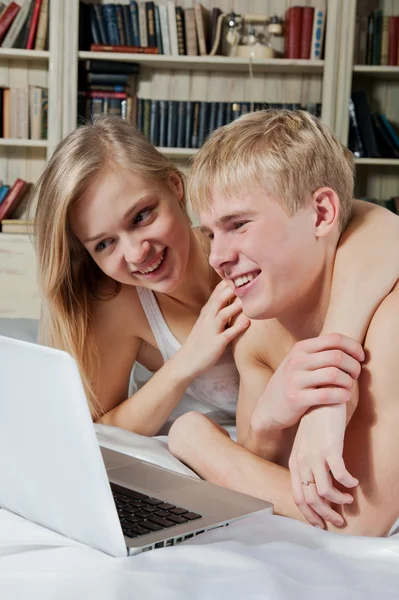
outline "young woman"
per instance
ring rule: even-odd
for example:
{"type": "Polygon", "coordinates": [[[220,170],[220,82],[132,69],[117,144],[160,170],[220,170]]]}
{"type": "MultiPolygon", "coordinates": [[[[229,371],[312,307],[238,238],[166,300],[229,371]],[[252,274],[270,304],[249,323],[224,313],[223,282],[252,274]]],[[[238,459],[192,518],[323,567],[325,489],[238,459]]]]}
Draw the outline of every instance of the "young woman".
{"type": "MultiPolygon", "coordinates": [[[[240,312],[240,302],[224,282],[220,282],[208,263],[208,241],[191,225],[186,211],[184,181],[179,171],[128,123],[117,118],[104,117],[73,132],[60,143],[47,165],[36,187],[37,208],[35,226],[39,279],[43,298],[42,341],[67,351],[77,359],[94,420],[150,436],[157,434],[181,405],[182,396],[187,392],[203,412],[216,410],[221,419],[234,419],[238,392],[238,376],[228,344],[251,324],[240,312]],[[129,382],[134,363],[139,363],[155,374],[133,394],[129,395],[129,382]]],[[[359,223],[354,234],[338,251],[334,279],[347,279],[351,301],[334,295],[328,329],[339,331],[349,322],[353,325],[353,335],[361,338],[377,304],[390,290],[399,273],[396,262],[380,277],[377,269],[369,269],[370,264],[399,254],[396,217],[373,205],[355,203],[353,221],[359,223]],[[364,272],[360,273],[351,256],[352,241],[356,237],[364,242],[364,272]]]]}

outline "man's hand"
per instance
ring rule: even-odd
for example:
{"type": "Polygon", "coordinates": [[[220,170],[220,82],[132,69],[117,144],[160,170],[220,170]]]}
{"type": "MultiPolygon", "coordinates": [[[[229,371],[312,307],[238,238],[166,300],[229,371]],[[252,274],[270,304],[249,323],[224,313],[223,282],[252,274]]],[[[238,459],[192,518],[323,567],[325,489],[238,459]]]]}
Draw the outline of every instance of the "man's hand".
{"type": "Polygon", "coordinates": [[[298,428],[289,463],[294,501],[307,520],[314,526],[325,526],[320,517],[338,527],[342,526],[344,522],[342,516],[332,509],[327,501],[340,505],[352,503],[353,499],[352,495],[340,491],[334,487],[333,478],[347,488],[354,488],[359,482],[347,471],[343,458],[343,446],[347,420],[347,405],[321,407],[310,411],[302,417],[298,428]]]}
{"type": "Polygon", "coordinates": [[[291,427],[297,423],[309,408],[319,406],[344,404],[350,400],[353,381],[358,378],[361,370],[360,362],[365,359],[362,346],[351,338],[338,334],[331,334],[297,342],[291,351],[276,370],[263,393],[257,402],[251,418],[251,429],[258,435],[264,435],[269,431],[291,427]]]}

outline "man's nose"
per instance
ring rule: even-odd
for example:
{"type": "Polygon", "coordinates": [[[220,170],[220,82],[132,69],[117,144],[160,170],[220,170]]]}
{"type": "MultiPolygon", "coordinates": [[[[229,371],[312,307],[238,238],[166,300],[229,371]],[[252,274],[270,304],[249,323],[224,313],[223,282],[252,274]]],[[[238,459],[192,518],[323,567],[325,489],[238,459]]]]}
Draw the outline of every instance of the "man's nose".
{"type": "Polygon", "coordinates": [[[224,239],[220,239],[215,236],[212,242],[211,250],[209,258],[209,262],[212,267],[216,270],[221,270],[228,264],[232,262],[236,259],[237,253],[235,249],[224,239]]]}

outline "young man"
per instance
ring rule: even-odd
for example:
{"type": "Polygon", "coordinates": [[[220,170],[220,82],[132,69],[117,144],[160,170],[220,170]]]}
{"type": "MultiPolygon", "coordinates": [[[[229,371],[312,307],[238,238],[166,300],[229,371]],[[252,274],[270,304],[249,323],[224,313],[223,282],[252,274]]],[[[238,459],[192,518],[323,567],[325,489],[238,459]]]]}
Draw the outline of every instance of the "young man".
{"type": "Polygon", "coordinates": [[[267,499],[274,503],[276,513],[311,522],[322,528],[321,514],[328,530],[360,535],[386,535],[399,515],[397,484],[399,472],[399,438],[396,431],[399,417],[399,404],[396,398],[399,388],[399,319],[399,290],[394,288],[377,309],[368,328],[363,351],[359,344],[350,338],[335,334],[320,336],[328,308],[335,255],[340,237],[350,218],[353,194],[353,160],[350,154],[321,123],[304,112],[268,111],[248,115],[216,132],[207,142],[194,161],[190,183],[194,208],[199,214],[203,229],[212,241],[210,263],[225,280],[235,287],[236,295],[241,298],[243,311],[252,321],[251,326],[235,345],[235,356],[241,379],[237,422],[238,444],[234,443],[223,431],[202,415],[191,413],[177,420],[170,433],[170,450],[203,477],[214,482],[267,499]],[[352,496],[337,488],[324,497],[334,503],[334,511],[323,497],[323,487],[329,487],[328,475],[301,471],[301,451],[292,454],[299,463],[299,469],[292,469],[292,493],[288,461],[293,445],[311,443],[321,411],[332,411],[345,430],[345,419],[354,412],[345,408],[356,380],[359,385],[359,403],[346,429],[344,458],[349,474],[340,480],[348,487],[358,483],[352,496]]]}

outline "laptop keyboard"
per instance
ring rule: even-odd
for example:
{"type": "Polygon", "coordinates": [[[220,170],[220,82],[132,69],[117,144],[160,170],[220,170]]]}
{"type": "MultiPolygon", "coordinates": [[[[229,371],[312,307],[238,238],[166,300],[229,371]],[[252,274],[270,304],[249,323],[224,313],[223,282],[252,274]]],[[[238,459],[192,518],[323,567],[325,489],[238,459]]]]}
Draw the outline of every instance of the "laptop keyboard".
{"type": "Polygon", "coordinates": [[[112,492],[123,532],[126,537],[132,538],[136,538],[153,532],[157,532],[178,525],[187,523],[201,518],[202,515],[192,512],[185,508],[164,502],[163,500],[145,495],[141,493],[123,488],[111,483],[112,492]]]}

